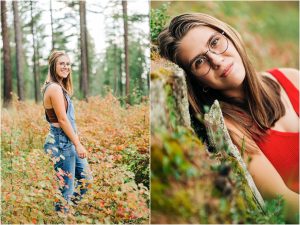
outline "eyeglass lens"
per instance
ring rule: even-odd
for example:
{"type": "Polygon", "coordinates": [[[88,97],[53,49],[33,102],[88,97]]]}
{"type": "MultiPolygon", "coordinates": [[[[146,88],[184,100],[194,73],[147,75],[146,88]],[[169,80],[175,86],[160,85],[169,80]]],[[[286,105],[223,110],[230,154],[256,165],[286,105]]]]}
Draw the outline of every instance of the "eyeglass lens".
{"type": "MultiPolygon", "coordinates": [[[[208,51],[218,55],[223,53],[227,50],[228,46],[228,41],[226,37],[222,34],[216,34],[211,40],[209,44],[209,48],[208,51]]],[[[203,76],[207,74],[210,70],[211,66],[209,60],[206,55],[201,55],[203,56],[199,56],[194,62],[192,66],[192,69],[196,71],[201,76],[203,76]]]]}

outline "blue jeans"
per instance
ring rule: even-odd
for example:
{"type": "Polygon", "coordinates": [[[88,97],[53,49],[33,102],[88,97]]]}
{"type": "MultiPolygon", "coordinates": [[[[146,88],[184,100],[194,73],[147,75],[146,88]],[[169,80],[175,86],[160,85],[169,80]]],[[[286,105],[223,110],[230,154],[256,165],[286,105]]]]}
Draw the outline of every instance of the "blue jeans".
{"type": "MultiPolygon", "coordinates": [[[[54,169],[55,169],[57,178],[59,182],[60,190],[64,199],[65,199],[68,205],[72,203],[76,204],[80,201],[82,197],[87,191],[88,186],[92,181],[92,177],[91,173],[89,169],[88,163],[86,158],[83,159],[79,158],[74,146],[68,137],[67,137],[62,129],[51,126],[50,131],[47,137],[45,142],[44,149],[47,154],[50,154],[51,158],[54,162],[54,169]],[[75,192],[75,188],[80,185],[80,189],[79,193],[75,192]]],[[[55,211],[67,211],[68,206],[64,206],[60,201],[55,204],[55,211]]]]}

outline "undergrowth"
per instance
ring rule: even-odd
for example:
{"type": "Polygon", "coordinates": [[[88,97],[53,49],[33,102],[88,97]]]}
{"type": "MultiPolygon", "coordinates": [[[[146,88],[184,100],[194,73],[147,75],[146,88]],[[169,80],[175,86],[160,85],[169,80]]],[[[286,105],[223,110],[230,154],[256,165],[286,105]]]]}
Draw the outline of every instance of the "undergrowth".
{"type": "Polygon", "coordinates": [[[2,223],[24,223],[28,224],[45,223],[84,223],[88,224],[95,223],[149,223],[149,154],[148,150],[149,142],[149,109],[148,104],[130,106],[126,109],[120,106],[119,102],[113,95],[108,95],[104,98],[96,97],[89,98],[88,102],[74,100],[77,125],[79,132],[80,139],[89,152],[88,160],[93,174],[94,180],[86,195],[75,210],[76,214],[69,215],[66,219],[59,218],[54,210],[54,202],[62,198],[58,189],[58,185],[56,181],[52,162],[44,152],[43,146],[49,127],[44,118],[44,112],[41,104],[14,101],[11,109],[2,109],[1,143],[2,181],[2,212],[1,219],[2,223]]]}

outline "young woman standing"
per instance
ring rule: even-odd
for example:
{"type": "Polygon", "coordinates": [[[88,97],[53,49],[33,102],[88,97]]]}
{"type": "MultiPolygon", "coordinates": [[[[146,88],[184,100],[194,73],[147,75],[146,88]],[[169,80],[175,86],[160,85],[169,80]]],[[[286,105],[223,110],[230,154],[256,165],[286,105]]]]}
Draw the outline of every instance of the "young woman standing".
{"type": "Polygon", "coordinates": [[[87,185],[91,182],[92,178],[87,159],[87,152],[83,145],[80,142],[77,132],[74,107],[70,97],[73,93],[71,63],[68,55],[62,51],[53,51],[49,58],[49,71],[47,79],[42,90],[43,94],[43,106],[44,104],[46,118],[50,125],[50,131],[46,139],[44,146],[46,153],[50,154],[53,161],[56,174],[60,184],[60,190],[63,197],[66,201],[65,204],[60,201],[55,203],[55,210],[57,211],[68,212],[70,204],[77,204],[78,202],[87,191],[87,185]],[[80,184],[80,193],[75,192],[75,187],[80,184]]]}

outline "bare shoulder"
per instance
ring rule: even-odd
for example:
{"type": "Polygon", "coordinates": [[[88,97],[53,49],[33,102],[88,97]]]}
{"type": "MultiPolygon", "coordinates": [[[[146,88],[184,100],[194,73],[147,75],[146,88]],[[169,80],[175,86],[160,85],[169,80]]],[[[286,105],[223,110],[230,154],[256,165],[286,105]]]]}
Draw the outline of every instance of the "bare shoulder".
{"type": "MultiPolygon", "coordinates": [[[[299,90],[299,70],[292,68],[279,68],[280,71],[285,75],[287,79],[289,79],[294,86],[299,90]]],[[[259,74],[263,76],[266,76],[271,79],[277,82],[278,83],[277,79],[269,73],[264,71],[259,73],[259,74]]]]}
{"type": "Polygon", "coordinates": [[[277,82],[276,78],[269,73],[265,71],[261,71],[263,72],[259,72],[259,75],[268,77],[269,78],[277,82]]]}
{"type": "Polygon", "coordinates": [[[279,68],[279,69],[282,73],[286,75],[286,76],[293,84],[298,90],[299,88],[299,70],[292,68],[279,68]]]}
{"type": "Polygon", "coordinates": [[[60,85],[56,83],[51,83],[48,87],[46,91],[48,95],[52,96],[53,95],[57,95],[58,93],[62,93],[62,89],[60,85]]]}

